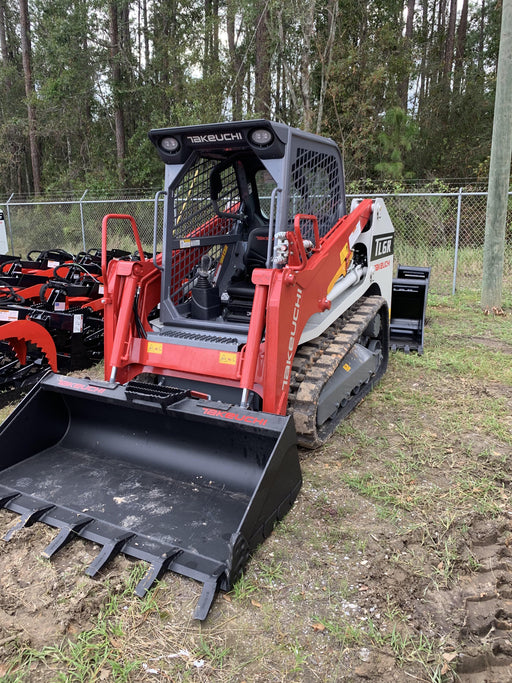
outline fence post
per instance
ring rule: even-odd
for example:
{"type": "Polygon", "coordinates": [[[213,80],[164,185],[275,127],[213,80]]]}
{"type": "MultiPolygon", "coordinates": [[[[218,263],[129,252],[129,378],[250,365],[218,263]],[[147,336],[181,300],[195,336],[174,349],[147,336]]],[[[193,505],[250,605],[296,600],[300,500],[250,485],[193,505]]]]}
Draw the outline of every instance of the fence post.
{"type": "Polygon", "coordinates": [[[85,230],[84,220],[83,207],[83,203],[82,203],[85,197],[88,192],[88,189],[86,189],[82,196],[80,200],[80,209],[81,225],[82,233],[83,249],[85,253],[87,251],[86,247],[85,230]]]}
{"type": "Polygon", "coordinates": [[[461,212],[462,194],[463,188],[459,188],[458,198],[457,213],[456,229],[455,242],[455,246],[454,265],[453,276],[452,295],[455,295],[456,287],[456,282],[458,261],[459,239],[460,232],[461,212]]]}
{"type": "Polygon", "coordinates": [[[11,252],[14,257],[14,255],[13,236],[11,224],[10,215],[9,203],[13,197],[15,193],[12,193],[6,203],[7,215],[8,224],[9,228],[9,233],[11,245],[11,252]]]}

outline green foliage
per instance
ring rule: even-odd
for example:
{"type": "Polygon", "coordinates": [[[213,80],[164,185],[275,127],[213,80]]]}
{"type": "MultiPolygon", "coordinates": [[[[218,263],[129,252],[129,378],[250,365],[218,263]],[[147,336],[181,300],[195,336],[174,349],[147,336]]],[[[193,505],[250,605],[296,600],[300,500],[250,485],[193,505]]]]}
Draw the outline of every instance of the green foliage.
{"type": "Polygon", "coordinates": [[[382,151],[383,161],[376,164],[375,169],[385,178],[390,178],[397,180],[411,173],[404,173],[404,153],[411,151],[415,139],[418,133],[418,127],[401,107],[393,107],[387,111],[384,117],[382,130],[378,137],[382,151]]]}
{"type": "MultiPolygon", "coordinates": [[[[461,176],[484,171],[490,142],[501,7],[496,2],[471,5],[466,29],[459,13],[456,21],[457,41],[465,50],[445,65],[449,4],[428,0],[415,10],[412,36],[404,37],[405,1],[383,0],[367,4],[346,0],[295,0],[285,4],[255,0],[180,3],[161,0],[136,6],[126,0],[112,3],[101,0],[35,0],[30,3],[32,80],[34,88],[29,100],[34,105],[44,191],[117,186],[121,180],[129,188],[161,184],[161,165],[145,138],[151,127],[196,124],[257,115],[263,106],[265,115],[292,125],[305,126],[336,139],[345,155],[347,177],[399,180],[413,176],[461,176]],[[270,83],[270,93],[261,93],[261,89],[270,83]],[[113,17],[117,35],[113,45],[113,17]]],[[[33,185],[28,139],[28,117],[17,10],[6,2],[0,25],[6,48],[0,63],[0,79],[3,95],[0,111],[0,193],[30,193],[33,185]]]]}

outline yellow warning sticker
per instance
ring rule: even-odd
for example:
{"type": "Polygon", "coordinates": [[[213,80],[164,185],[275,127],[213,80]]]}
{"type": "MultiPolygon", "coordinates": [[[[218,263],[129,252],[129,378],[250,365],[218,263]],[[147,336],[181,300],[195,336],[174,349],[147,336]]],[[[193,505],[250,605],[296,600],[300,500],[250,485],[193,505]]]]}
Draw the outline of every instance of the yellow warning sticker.
{"type": "Polygon", "coordinates": [[[343,366],[344,370],[348,372],[351,370],[351,366],[347,363],[346,362],[343,366]]]}
{"type": "Polygon", "coordinates": [[[237,355],[236,353],[224,352],[220,352],[219,355],[219,363],[223,364],[236,365],[237,361],[237,355]]]}
{"type": "Polygon", "coordinates": [[[158,342],[148,342],[147,347],[147,351],[148,353],[157,354],[161,355],[163,352],[163,344],[158,342]]]}
{"type": "Polygon", "coordinates": [[[329,284],[327,290],[327,294],[331,291],[338,280],[341,276],[345,276],[347,271],[347,267],[349,262],[349,248],[346,243],[340,253],[340,266],[329,284]]]}

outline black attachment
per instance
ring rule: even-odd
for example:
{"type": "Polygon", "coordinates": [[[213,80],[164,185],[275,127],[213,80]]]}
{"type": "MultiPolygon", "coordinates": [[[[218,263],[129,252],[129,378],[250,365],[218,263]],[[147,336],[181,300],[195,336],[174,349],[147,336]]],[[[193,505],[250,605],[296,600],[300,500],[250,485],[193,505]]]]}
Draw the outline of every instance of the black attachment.
{"type": "Polygon", "coordinates": [[[420,356],[423,352],[425,317],[427,302],[428,288],[431,269],[426,267],[411,267],[398,265],[397,278],[393,278],[392,289],[392,298],[390,328],[390,347],[393,351],[402,350],[406,353],[416,351],[420,356]]]}
{"type": "Polygon", "coordinates": [[[104,546],[86,573],[95,575],[114,554],[123,553],[151,564],[147,574],[137,587],[137,594],[142,595],[166,571],[175,571],[205,584],[196,612],[196,618],[205,619],[217,589],[230,590],[255,547],[270,533],[275,522],[288,512],[302,484],[292,418],[241,409],[232,405],[187,397],[187,391],[137,382],[123,386],[52,374],[41,380],[0,427],[0,506],[21,515],[20,521],[8,535],[38,520],[58,529],[58,535],[43,552],[48,558],[77,536],[104,546]]]}

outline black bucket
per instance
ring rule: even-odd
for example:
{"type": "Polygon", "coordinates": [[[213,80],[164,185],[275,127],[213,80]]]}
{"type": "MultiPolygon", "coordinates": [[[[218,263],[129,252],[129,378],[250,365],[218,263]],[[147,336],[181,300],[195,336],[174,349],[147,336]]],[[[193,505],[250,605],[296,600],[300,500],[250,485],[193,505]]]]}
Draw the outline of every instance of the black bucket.
{"type": "Polygon", "coordinates": [[[229,590],[238,577],[252,550],[270,533],[276,520],[282,518],[291,507],[302,483],[294,427],[290,418],[250,411],[215,402],[193,399],[184,391],[134,382],[123,386],[49,374],[29,394],[0,428],[0,506],[21,514],[20,522],[8,535],[39,520],[60,530],[44,553],[48,558],[77,535],[104,546],[87,571],[92,576],[117,552],[148,561],[151,566],[135,591],[141,596],[168,569],[205,583],[194,617],[205,619],[217,589],[229,590]]]}
{"type": "Polygon", "coordinates": [[[402,350],[407,353],[414,350],[421,356],[424,346],[424,330],[430,272],[430,268],[426,267],[404,266],[399,265],[396,278],[392,280],[392,296],[390,326],[390,350],[402,350]]]}

